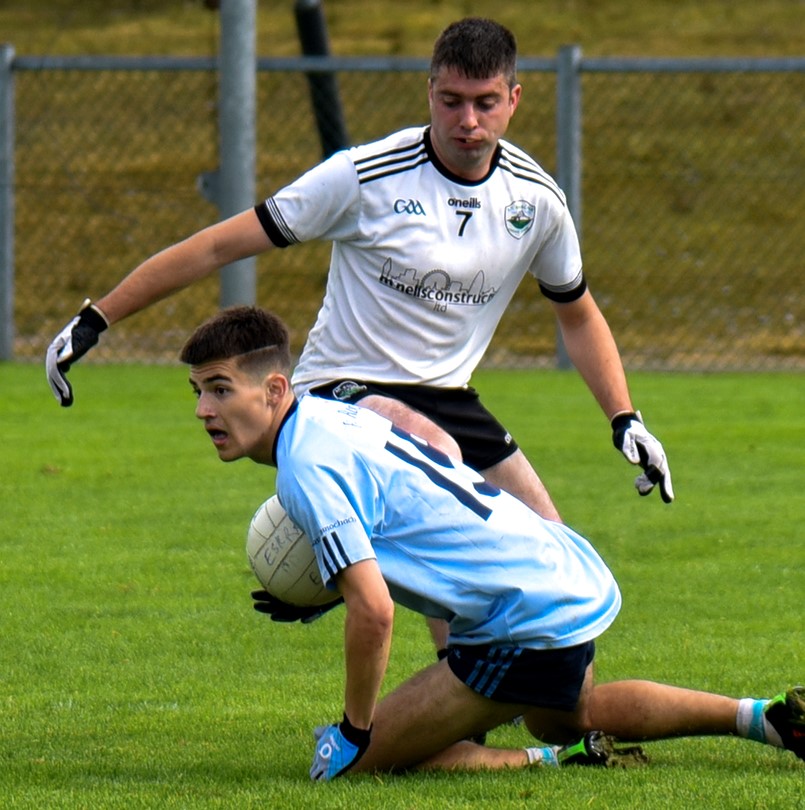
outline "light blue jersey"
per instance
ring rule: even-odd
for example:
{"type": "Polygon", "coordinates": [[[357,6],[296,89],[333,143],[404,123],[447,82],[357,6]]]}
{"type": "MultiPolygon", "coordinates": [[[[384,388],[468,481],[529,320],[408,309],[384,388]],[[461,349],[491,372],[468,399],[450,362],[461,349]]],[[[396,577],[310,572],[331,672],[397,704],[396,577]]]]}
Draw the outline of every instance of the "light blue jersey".
{"type": "Polygon", "coordinates": [[[613,575],[588,541],[562,524],[544,520],[512,496],[488,484],[476,471],[453,461],[424,442],[396,429],[389,421],[367,409],[306,395],[286,420],[276,441],[277,492],[284,509],[312,540],[324,583],[333,588],[333,578],[343,569],[364,559],[376,559],[395,602],[430,617],[446,619],[450,626],[449,644],[517,645],[535,649],[573,646],[596,638],[613,622],[622,601],[613,575]]]}

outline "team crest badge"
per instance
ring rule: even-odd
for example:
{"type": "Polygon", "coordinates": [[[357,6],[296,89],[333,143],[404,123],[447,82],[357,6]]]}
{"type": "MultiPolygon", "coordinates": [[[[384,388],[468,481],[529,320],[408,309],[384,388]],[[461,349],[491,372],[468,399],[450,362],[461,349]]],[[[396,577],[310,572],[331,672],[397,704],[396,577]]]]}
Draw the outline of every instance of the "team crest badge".
{"type": "Polygon", "coordinates": [[[509,204],[506,208],[504,214],[505,222],[507,230],[512,237],[519,239],[523,237],[531,228],[533,224],[535,216],[535,205],[523,200],[519,200],[509,204]]]}

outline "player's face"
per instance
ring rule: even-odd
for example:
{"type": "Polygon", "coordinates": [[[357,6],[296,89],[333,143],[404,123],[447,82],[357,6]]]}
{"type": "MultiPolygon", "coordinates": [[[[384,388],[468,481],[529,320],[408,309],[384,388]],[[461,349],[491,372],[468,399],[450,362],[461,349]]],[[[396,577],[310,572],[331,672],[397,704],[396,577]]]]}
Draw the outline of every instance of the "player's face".
{"type": "Polygon", "coordinates": [[[270,463],[275,429],[274,425],[275,409],[264,385],[243,372],[230,360],[222,360],[191,367],[190,383],[197,397],[196,416],[201,420],[216,449],[221,460],[230,461],[245,457],[261,463],[270,463]]]}
{"type": "Polygon", "coordinates": [[[431,115],[431,139],[437,155],[449,170],[465,179],[473,181],[482,179],[486,174],[499,139],[504,135],[519,102],[521,85],[510,88],[503,74],[485,79],[468,79],[453,69],[443,68],[429,83],[429,103],[431,115]]]}

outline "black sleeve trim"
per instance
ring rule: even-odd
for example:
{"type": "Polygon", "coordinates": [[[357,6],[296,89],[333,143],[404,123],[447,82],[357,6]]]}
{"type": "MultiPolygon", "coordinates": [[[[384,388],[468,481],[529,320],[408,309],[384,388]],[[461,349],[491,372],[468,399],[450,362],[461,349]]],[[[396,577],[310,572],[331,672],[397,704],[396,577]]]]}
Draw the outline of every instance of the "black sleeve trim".
{"type": "Polygon", "coordinates": [[[549,288],[544,285],[540,282],[539,286],[543,295],[550,300],[559,303],[569,303],[579,299],[584,294],[587,289],[586,279],[582,276],[578,285],[569,290],[562,289],[560,290],[549,288]]]}
{"type": "Polygon", "coordinates": [[[283,233],[270,214],[266,201],[255,206],[255,212],[262,226],[273,245],[279,248],[284,248],[293,243],[283,233]]]}

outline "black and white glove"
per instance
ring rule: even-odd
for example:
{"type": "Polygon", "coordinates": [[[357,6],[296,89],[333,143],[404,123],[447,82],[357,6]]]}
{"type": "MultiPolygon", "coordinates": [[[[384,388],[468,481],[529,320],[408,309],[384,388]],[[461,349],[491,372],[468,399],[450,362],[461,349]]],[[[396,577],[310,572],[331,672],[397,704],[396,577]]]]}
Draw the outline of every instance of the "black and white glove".
{"type": "Polygon", "coordinates": [[[299,621],[303,624],[311,623],[339,605],[343,603],[343,597],[336,597],[333,602],[323,605],[312,607],[297,606],[286,603],[274,597],[264,590],[257,590],[250,593],[254,602],[253,606],[256,611],[269,615],[272,621],[285,623],[299,621]]]}
{"type": "Polygon", "coordinates": [[[46,366],[48,381],[55,397],[64,408],[73,404],[73,395],[72,388],[65,375],[73,363],[78,360],[98,342],[100,333],[107,329],[109,324],[102,312],[86,298],[78,315],[65,326],[48,347],[46,358],[46,366]]]}
{"type": "Polygon", "coordinates": [[[621,451],[630,463],[640,465],[644,472],[635,478],[635,487],[641,496],[648,495],[659,484],[661,499],[666,503],[671,503],[674,499],[674,495],[670,471],[663,446],[653,435],[646,430],[639,412],[616,415],[612,420],[613,442],[616,448],[621,451]]]}

